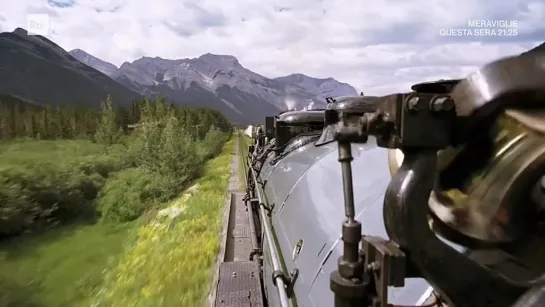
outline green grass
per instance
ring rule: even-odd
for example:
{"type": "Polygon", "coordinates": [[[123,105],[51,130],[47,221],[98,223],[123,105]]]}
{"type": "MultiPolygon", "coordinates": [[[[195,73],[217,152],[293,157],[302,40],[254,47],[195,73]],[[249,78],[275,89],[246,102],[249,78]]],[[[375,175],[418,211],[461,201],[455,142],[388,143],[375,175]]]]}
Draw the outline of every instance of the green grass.
{"type": "MultiPolygon", "coordinates": [[[[69,166],[80,161],[90,161],[104,159],[105,155],[101,146],[86,140],[56,140],[52,141],[46,140],[18,140],[7,143],[0,143],[0,171],[12,170],[17,168],[22,169],[27,169],[43,167],[48,168],[52,167],[57,169],[69,166]]],[[[118,156],[122,154],[124,149],[121,145],[116,145],[110,154],[114,154],[114,156],[118,156]]]]}
{"type": "Polygon", "coordinates": [[[224,145],[220,155],[207,162],[203,174],[190,189],[168,204],[166,208],[148,223],[138,229],[137,240],[133,247],[125,253],[116,267],[107,274],[107,279],[97,298],[97,306],[129,306],[134,307],[181,306],[185,307],[202,306],[213,274],[212,269],[220,246],[221,214],[225,202],[230,174],[230,163],[235,147],[235,142],[233,138],[224,145]]]}
{"type": "MultiPolygon", "coordinates": [[[[150,218],[158,212],[154,210],[130,223],[84,221],[38,229],[0,242],[0,307],[15,306],[28,307],[89,306],[97,300],[104,298],[102,306],[190,306],[201,299],[206,288],[211,265],[219,247],[220,209],[225,198],[234,141],[224,146],[222,154],[206,163],[203,177],[197,181],[198,194],[187,200],[188,193],[167,204],[156,203],[153,207],[185,210],[183,215],[173,218],[150,218]],[[169,229],[173,230],[166,236],[159,236],[169,229]],[[151,235],[160,237],[159,244],[151,235]],[[103,295],[114,292],[115,297],[103,295]],[[146,265],[138,266],[139,261],[146,265]],[[128,262],[131,267],[124,267],[128,262]]],[[[32,190],[25,189],[20,185],[6,189],[0,186],[0,211],[19,207],[12,200],[24,196],[22,203],[30,199],[42,207],[46,207],[48,198],[55,202],[61,200],[66,208],[82,209],[77,200],[87,201],[95,207],[95,198],[109,200],[126,193],[133,183],[129,182],[112,192],[103,189],[120,180],[119,174],[132,170],[125,165],[123,147],[115,145],[105,153],[102,146],[83,140],[71,141],[67,140],[47,141],[24,140],[0,145],[0,179],[34,185],[32,190]],[[94,176],[95,189],[106,191],[105,195],[98,193],[92,199],[74,198],[83,181],[87,180],[90,176],[94,176]],[[101,165],[106,167],[111,174],[101,175],[101,165]],[[2,200],[2,192],[10,198],[2,200]],[[36,202],[36,197],[48,196],[36,202]]],[[[152,177],[143,176],[158,182],[166,182],[154,172],[152,177]]],[[[134,205],[146,200],[137,195],[130,203],[134,205]]],[[[136,183],[146,178],[134,177],[136,183]]]]}
{"type": "Polygon", "coordinates": [[[0,241],[0,307],[14,306],[27,307],[90,306],[98,301],[103,306],[197,306],[209,286],[210,269],[219,249],[220,214],[225,198],[234,143],[233,139],[225,145],[220,155],[206,162],[202,174],[192,189],[167,204],[164,199],[172,199],[182,187],[192,180],[205,161],[216,153],[215,148],[220,148],[226,138],[217,132],[211,133],[200,143],[180,142],[181,136],[171,131],[176,140],[167,139],[172,135],[160,136],[164,141],[150,153],[132,151],[141,147],[136,140],[126,139],[130,146],[112,145],[105,151],[103,146],[84,140],[57,140],[53,141],[21,140],[0,144],[0,217],[4,220],[0,225],[0,235],[14,237],[0,241]],[[182,214],[171,217],[161,216],[166,211],[177,211],[182,214]],[[102,211],[102,219],[97,214],[97,210],[102,211]],[[58,208],[44,215],[52,207],[58,208]],[[187,155],[194,158],[184,160],[187,155]]]}
{"type": "Polygon", "coordinates": [[[45,161],[43,162],[64,160],[80,156],[95,155],[101,154],[101,147],[98,145],[86,140],[57,140],[53,141],[45,140],[27,140],[24,139],[0,144],[1,165],[4,166],[11,164],[22,164],[31,163],[35,161],[45,161]]]}
{"type": "Polygon", "coordinates": [[[38,227],[44,223],[73,221],[80,218],[87,219],[96,217],[93,203],[99,191],[107,180],[110,174],[125,167],[124,150],[123,146],[113,146],[107,155],[101,146],[85,140],[65,140],[49,141],[21,140],[0,145],[0,214],[2,221],[0,225],[0,235],[16,235],[24,231],[38,227]]]}
{"type": "Polygon", "coordinates": [[[94,293],[102,282],[103,276],[103,271],[117,262],[117,258],[121,255],[130,231],[137,223],[128,223],[114,226],[101,224],[91,225],[76,225],[56,228],[41,234],[36,234],[17,237],[4,242],[0,246],[0,306],[16,306],[20,307],[41,306],[84,306],[88,297],[94,293]]]}
{"type": "Polygon", "coordinates": [[[72,112],[71,125],[65,125],[65,113],[45,114],[37,127],[27,114],[16,119],[25,119],[24,126],[18,125],[9,139],[0,141],[0,306],[44,307],[91,306],[98,300],[108,307],[145,305],[158,306],[189,306],[201,300],[209,272],[209,262],[217,253],[219,225],[219,211],[226,193],[233,142],[224,147],[223,155],[211,161],[222,149],[229,136],[229,125],[220,113],[203,110],[172,109],[165,103],[147,101],[137,107],[142,125],[127,135],[120,133],[110,99],[103,105],[96,130],[91,132],[87,117],[84,124],[76,127],[76,117],[72,112]],[[84,131],[87,137],[95,139],[98,144],[85,140],[61,140],[80,130],[84,131]],[[206,134],[197,136],[186,129],[194,121],[206,128],[206,134]],[[202,172],[208,177],[199,178],[197,185],[176,198],[180,191],[196,180],[202,172]],[[54,140],[18,139],[35,133],[54,140]]]}
{"type": "MultiPolygon", "coordinates": [[[[39,230],[7,239],[0,243],[0,307],[9,306],[52,306],[81,306],[85,300],[101,283],[104,269],[115,264],[117,258],[122,252],[130,230],[136,223],[112,225],[98,224],[93,225],[91,220],[86,220],[85,224],[81,222],[39,230]]],[[[26,185],[28,189],[18,190],[4,185],[0,190],[8,196],[0,209],[9,210],[15,206],[14,200],[19,197],[36,202],[37,206],[47,206],[49,202],[60,202],[62,208],[73,208],[75,212],[83,208],[82,202],[89,200],[78,193],[82,181],[92,183],[97,191],[107,179],[97,172],[107,173],[121,168],[121,147],[114,146],[109,154],[105,154],[101,146],[85,140],[59,140],[53,141],[19,140],[12,142],[0,144],[0,176],[9,182],[26,185]]],[[[0,228],[9,234],[12,230],[4,224],[0,228]]]]}

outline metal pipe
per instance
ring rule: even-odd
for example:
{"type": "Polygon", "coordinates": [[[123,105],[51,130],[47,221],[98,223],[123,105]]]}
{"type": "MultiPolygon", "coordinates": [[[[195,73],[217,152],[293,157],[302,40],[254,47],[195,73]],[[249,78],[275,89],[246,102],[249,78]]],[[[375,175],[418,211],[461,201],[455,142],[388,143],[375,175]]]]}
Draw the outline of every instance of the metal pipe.
{"type": "Polygon", "coordinates": [[[351,163],[353,159],[351,152],[351,143],[338,143],[338,152],[339,156],[338,161],[341,162],[342,172],[343,187],[344,197],[344,203],[345,215],[348,222],[353,222],[355,217],[354,193],[353,191],[352,172],[351,163]]]}
{"type": "MultiPolygon", "coordinates": [[[[252,205],[251,200],[246,200],[246,205],[248,212],[249,217],[250,237],[252,246],[252,250],[255,252],[258,248],[258,243],[254,220],[253,206],[252,205]]],[[[246,168],[251,168],[248,157],[243,157],[243,162],[245,166],[246,164],[246,168]]],[[[239,154],[241,150],[240,146],[242,142],[240,138],[239,139],[239,154]]],[[[249,176],[247,170],[245,170],[246,175],[245,177],[249,176]]],[[[251,195],[248,194],[248,198],[249,196],[251,199],[251,195]]],[[[246,182],[248,182],[248,178],[247,178],[246,178],[246,182]]]]}
{"type": "Polygon", "coordinates": [[[258,243],[257,236],[255,228],[253,212],[253,207],[251,201],[247,200],[247,205],[249,218],[250,228],[250,235],[252,247],[252,249],[254,252],[259,249],[258,248],[258,243]]]}
{"type": "MultiPolygon", "coordinates": [[[[274,240],[268,219],[267,213],[264,207],[260,189],[257,183],[257,178],[253,169],[249,168],[251,169],[252,178],[255,184],[255,189],[260,206],[260,214],[265,235],[267,239],[268,246],[270,253],[274,271],[282,270],[277,250],[275,245],[274,240]]],[[[275,280],[281,305],[283,307],[288,307],[290,306],[288,297],[284,281],[280,276],[275,280]]]]}

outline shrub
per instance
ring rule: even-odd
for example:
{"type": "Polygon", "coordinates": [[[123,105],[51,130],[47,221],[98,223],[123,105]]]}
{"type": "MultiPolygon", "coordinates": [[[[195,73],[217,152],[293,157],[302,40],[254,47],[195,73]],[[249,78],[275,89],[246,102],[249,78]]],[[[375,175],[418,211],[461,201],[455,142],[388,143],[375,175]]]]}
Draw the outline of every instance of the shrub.
{"type": "Polygon", "coordinates": [[[176,193],[176,180],[172,177],[167,177],[143,168],[131,168],[119,172],[108,180],[100,193],[98,203],[102,213],[103,220],[107,221],[124,222],[136,219],[146,211],[152,209],[155,204],[173,197],[176,193]]]}
{"type": "MultiPolygon", "coordinates": [[[[82,155],[90,151],[92,155],[70,156],[67,151],[74,148],[72,143],[64,141],[50,141],[49,144],[42,142],[44,146],[39,158],[34,157],[33,152],[27,153],[27,159],[23,160],[25,154],[18,149],[8,156],[4,156],[5,160],[0,167],[0,219],[2,223],[0,227],[0,235],[10,235],[19,233],[28,229],[46,224],[69,221],[82,217],[87,218],[94,217],[96,213],[94,201],[107,178],[111,173],[123,168],[125,163],[121,157],[117,155],[96,154],[94,149],[99,147],[90,143],[80,143],[90,148],[81,151],[82,155]]],[[[14,144],[15,148],[22,146],[21,150],[36,144],[14,144]]]]}
{"type": "Polygon", "coordinates": [[[221,151],[222,147],[229,137],[227,133],[221,131],[214,126],[212,126],[205,136],[204,140],[200,144],[206,158],[209,158],[218,155],[221,151]]]}
{"type": "MultiPolygon", "coordinates": [[[[94,118],[85,118],[85,126],[75,130],[93,131],[95,143],[83,140],[37,140],[23,139],[13,140],[6,144],[0,144],[0,231],[0,235],[12,235],[43,224],[70,221],[80,217],[96,217],[96,201],[99,196],[105,219],[124,221],[133,219],[153,206],[156,202],[168,199],[173,196],[195,177],[207,159],[218,154],[229,136],[226,132],[230,127],[225,118],[216,111],[204,109],[178,108],[159,101],[152,103],[148,100],[138,107],[139,126],[130,136],[121,135],[111,100],[107,99],[102,105],[98,125],[93,124],[94,118]],[[201,127],[196,134],[188,133],[196,126],[201,127]],[[108,179],[111,173],[120,172],[114,178],[108,179]],[[207,132],[202,141],[200,135],[207,132]]],[[[49,133],[52,138],[62,137],[49,133]]]]}
{"type": "Polygon", "coordinates": [[[7,177],[0,173],[0,234],[6,235],[7,234],[19,233],[30,226],[39,212],[39,208],[22,193],[23,189],[21,184],[10,181],[7,177]]]}
{"type": "Polygon", "coordinates": [[[176,117],[171,116],[161,123],[153,123],[145,126],[139,131],[141,137],[135,142],[139,148],[136,152],[135,160],[136,164],[156,173],[166,176],[174,176],[181,185],[193,178],[196,172],[202,164],[205,159],[199,152],[195,142],[189,134],[184,129],[176,117]]]}

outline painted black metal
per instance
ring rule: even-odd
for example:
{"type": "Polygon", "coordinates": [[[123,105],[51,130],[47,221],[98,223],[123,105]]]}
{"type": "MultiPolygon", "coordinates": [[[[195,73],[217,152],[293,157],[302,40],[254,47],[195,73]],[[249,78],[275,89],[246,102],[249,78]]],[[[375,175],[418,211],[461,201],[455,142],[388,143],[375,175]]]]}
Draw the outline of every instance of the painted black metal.
{"type": "Polygon", "coordinates": [[[320,146],[335,141],[336,125],[340,122],[341,114],[348,115],[357,115],[361,116],[366,113],[374,113],[377,109],[377,102],[379,101],[379,97],[369,96],[349,96],[333,99],[332,97],[327,104],[324,116],[324,122],[325,126],[323,132],[315,143],[316,146],[320,146]]]}
{"type": "Polygon", "coordinates": [[[357,114],[363,115],[363,113],[371,113],[376,111],[377,107],[376,103],[379,101],[379,97],[371,96],[356,96],[352,97],[344,97],[333,99],[331,102],[327,104],[325,112],[325,125],[329,125],[338,123],[339,119],[340,112],[346,113],[357,114]]]}
{"type": "Polygon", "coordinates": [[[265,134],[268,139],[272,139],[274,136],[275,122],[275,118],[274,116],[270,116],[265,118],[265,134]]]}
{"type": "Polygon", "coordinates": [[[304,125],[310,123],[319,122],[323,122],[324,110],[315,111],[317,110],[310,110],[308,111],[291,111],[283,113],[277,116],[276,121],[277,125],[280,122],[284,124],[295,126],[300,125],[304,125]]]}
{"type": "Polygon", "coordinates": [[[427,93],[446,94],[451,93],[454,88],[462,79],[449,79],[447,80],[441,80],[429,82],[424,82],[415,84],[410,88],[414,91],[420,93],[427,93]]]}
{"type": "Polygon", "coordinates": [[[276,203],[273,203],[269,205],[264,203],[261,203],[260,206],[264,208],[267,213],[267,216],[270,217],[273,210],[274,210],[275,204],[276,203]]]}
{"type": "Polygon", "coordinates": [[[407,254],[409,263],[415,267],[419,276],[423,277],[434,286],[444,300],[451,306],[477,307],[494,306],[511,306],[524,289],[516,285],[511,284],[500,276],[469,259],[441,241],[430,229],[426,215],[428,211],[428,202],[435,176],[436,150],[417,151],[411,150],[404,150],[405,157],[401,167],[393,178],[386,193],[384,205],[384,215],[386,222],[386,228],[391,239],[398,243],[407,254]]]}
{"type": "MultiPolygon", "coordinates": [[[[343,183],[344,187],[346,220],[343,224],[344,253],[338,264],[338,269],[331,274],[331,289],[335,295],[335,307],[343,307],[370,304],[374,307],[378,300],[381,306],[386,306],[384,294],[375,292],[367,286],[374,276],[367,268],[362,272],[360,263],[364,260],[357,255],[357,236],[358,222],[354,220],[354,210],[350,163],[352,159],[348,145],[351,142],[366,142],[366,133],[377,136],[377,144],[382,147],[403,149],[404,157],[403,163],[391,181],[386,192],[383,209],[386,229],[391,240],[397,243],[406,255],[407,266],[412,268],[412,273],[427,280],[450,306],[478,307],[493,306],[511,306],[530,285],[515,283],[478,264],[437,238],[430,228],[428,222],[428,203],[436,175],[437,151],[452,144],[452,135],[454,112],[452,107],[434,108],[432,103],[438,96],[427,93],[412,93],[386,96],[381,100],[375,113],[365,115],[359,122],[351,120],[341,113],[341,118],[337,119],[336,137],[339,148],[339,159],[343,168],[343,183]],[[485,289],[494,289],[492,292],[485,289]]],[[[391,281],[382,281],[389,286],[391,281]]],[[[363,258],[370,256],[364,254],[363,258]]]]}
{"type": "Polygon", "coordinates": [[[545,303],[545,285],[542,284],[531,289],[520,298],[513,307],[540,307],[544,305],[545,303]]]}
{"type": "MultiPolygon", "coordinates": [[[[456,116],[454,101],[449,95],[457,85],[469,85],[459,80],[440,80],[442,81],[414,85],[412,93],[391,95],[383,97],[345,97],[336,99],[328,98],[327,109],[323,116],[324,132],[339,145],[339,160],[342,165],[342,177],[344,188],[346,219],[342,225],[343,256],[339,259],[337,270],[331,274],[330,283],[335,307],[356,306],[387,307],[387,286],[402,287],[406,278],[422,277],[434,287],[441,297],[450,307],[472,307],[483,306],[508,307],[517,302],[514,307],[526,305],[535,306],[534,301],[543,298],[542,280],[534,280],[527,282],[515,282],[491,269],[482,266],[465,254],[461,253],[438,238],[429,225],[429,200],[437,170],[437,151],[455,143],[454,132],[462,122],[456,116]],[[403,163],[392,178],[384,196],[383,211],[388,240],[369,236],[361,236],[361,224],[355,219],[352,182],[350,144],[356,142],[366,143],[369,136],[375,136],[379,147],[400,149],[404,154],[403,163]],[[358,250],[360,241],[365,248],[358,250]]],[[[267,218],[285,208],[296,207],[299,203],[290,200],[287,205],[282,204],[277,212],[261,196],[262,190],[258,183],[259,172],[265,167],[264,177],[274,174],[266,196],[276,200],[284,196],[293,182],[289,180],[289,171],[305,164],[312,152],[299,151],[300,156],[287,149],[285,155],[279,155],[279,150],[285,150],[295,135],[282,129],[311,123],[316,113],[303,112],[284,112],[276,118],[276,159],[267,156],[250,170],[252,176],[250,185],[258,195],[260,211],[267,232],[271,232],[272,225],[267,218]],[[267,158],[274,160],[267,165],[267,158]],[[284,180],[289,182],[282,186],[284,180]]],[[[285,306],[285,298],[281,290],[286,289],[287,296],[292,297],[293,284],[278,261],[273,235],[268,233],[263,235],[273,255],[272,284],[278,288],[281,305],[285,306]]],[[[502,95],[499,100],[487,106],[485,115],[493,118],[495,108],[504,107],[502,95]]],[[[291,223],[297,223],[297,217],[286,216],[278,223],[281,227],[291,223]]],[[[465,106],[469,115],[478,114],[478,99],[474,99],[475,105],[465,106]]],[[[289,249],[291,240],[299,238],[300,231],[278,244],[289,249]]],[[[462,97],[464,91],[459,89],[457,96],[462,97]]],[[[316,187],[307,182],[302,183],[307,187],[316,187]]],[[[499,71],[488,68],[488,73],[499,71]]],[[[292,266],[301,264],[294,260],[292,266]]],[[[364,173],[367,169],[356,170],[364,173]]],[[[316,160],[322,159],[315,154],[316,160]]]]}
{"type": "Polygon", "coordinates": [[[306,133],[317,130],[321,131],[324,126],[324,110],[320,110],[318,111],[315,110],[311,111],[292,111],[283,113],[278,116],[276,120],[275,135],[275,140],[276,144],[274,149],[276,153],[280,153],[291,140],[302,133],[306,133]]]}

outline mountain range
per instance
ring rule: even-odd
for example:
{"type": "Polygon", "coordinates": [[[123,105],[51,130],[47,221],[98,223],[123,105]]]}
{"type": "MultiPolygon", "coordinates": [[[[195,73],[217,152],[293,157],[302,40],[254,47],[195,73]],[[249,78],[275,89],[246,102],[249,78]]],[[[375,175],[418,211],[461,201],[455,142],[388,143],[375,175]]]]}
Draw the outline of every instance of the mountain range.
{"type": "Polygon", "coordinates": [[[125,62],[119,68],[80,49],[75,49],[68,52],[47,38],[37,35],[28,35],[27,31],[18,27],[15,31],[0,33],[0,88],[0,95],[39,105],[81,105],[95,107],[110,94],[116,105],[128,105],[133,99],[159,94],[176,103],[194,106],[210,107],[223,112],[232,122],[246,124],[262,120],[265,116],[274,114],[287,109],[294,109],[323,107],[327,96],[357,95],[356,90],[351,86],[331,78],[319,79],[300,74],[293,74],[278,78],[267,78],[244,67],[236,57],[229,55],[205,54],[197,58],[172,60],[155,57],[143,57],[132,62],[125,62]]]}
{"type": "MultiPolygon", "coordinates": [[[[36,35],[28,35],[26,30],[17,27],[16,31],[0,33],[0,97],[3,101],[16,100],[39,105],[82,105],[96,108],[109,94],[117,105],[128,105],[133,99],[159,94],[176,103],[194,106],[210,107],[222,111],[233,123],[248,124],[262,121],[264,117],[287,109],[318,108],[324,106],[326,97],[331,96],[357,95],[357,91],[350,85],[331,78],[319,79],[296,73],[278,78],[268,78],[246,68],[233,56],[207,53],[197,58],[167,59],[156,57],[143,57],[132,62],[125,62],[119,67],[98,58],[80,49],[75,49],[68,52],[47,38],[36,35]]],[[[528,52],[543,51],[545,43],[528,52]]]]}
{"type": "Polygon", "coordinates": [[[15,97],[23,101],[38,104],[61,105],[68,104],[94,107],[110,93],[113,100],[121,104],[129,104],[133,98],[137,98],[139,94],[120,84],[106,75],[84,64],[77,60],[55,43],[42,36],[27,35],[25,30],[19,28],[12,32],[0,33],[0,94],[15,97]]]}
{"type": "Polygon", "coordinates": [[[297,108],[319,107],[325,105],[325,98],[329,96],[357,95],[356,90],[351,86],[331,78],[322,79],[312,78],[302,74],[292,74],[288,76],[271,79],[258,74],[242,66],[236,57],[229,55],[219,55],[208,53],[197,58],[172,60],[159,58],[143,57],[130,63],[126,61],[118,68],[114,65],[91,55],[80,49],[76,49],[68,52],[75,58],[87,65],[105,74],[134,91],[146,96],[160,94],[175,101],[183,101],[187,104],[205,106],[219,109],[231,119],[238,122],[250,120],[254,121],[271,114],[276,114],[281,110],[297,108]]]}

